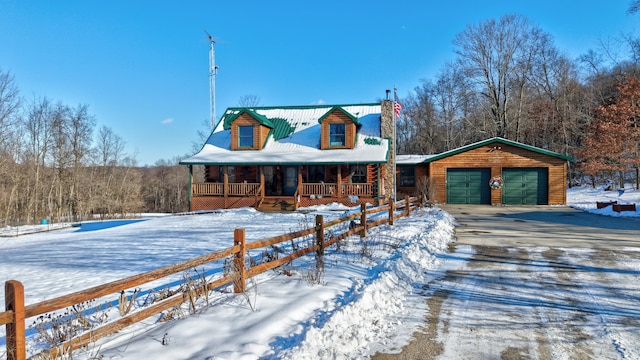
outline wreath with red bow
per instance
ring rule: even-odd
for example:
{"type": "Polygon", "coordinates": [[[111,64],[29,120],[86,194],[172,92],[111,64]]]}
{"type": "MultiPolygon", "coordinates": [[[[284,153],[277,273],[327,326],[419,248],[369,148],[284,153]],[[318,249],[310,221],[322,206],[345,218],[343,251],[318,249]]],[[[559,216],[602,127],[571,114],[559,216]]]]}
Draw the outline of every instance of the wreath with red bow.
{"type": "Polygon", "coordinates": [[[489,185],[492,189],[498,189],[502,188],[503,184],[503,181],[501,177],[497,176],[495,177],[494,177],[490,180],[489,185]]]}

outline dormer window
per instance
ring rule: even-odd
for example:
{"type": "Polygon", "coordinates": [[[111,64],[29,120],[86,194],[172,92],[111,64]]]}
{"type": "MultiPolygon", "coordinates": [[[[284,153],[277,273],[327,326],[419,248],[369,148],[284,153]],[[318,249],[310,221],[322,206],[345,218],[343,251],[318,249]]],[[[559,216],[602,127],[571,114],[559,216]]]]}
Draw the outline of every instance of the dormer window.
{"type": "Polygon", "coordinates": [[[346,127],[344,123],[336,123],[334,124],[330,124],[329,129],[329,140],[330,146],[346,146],[346,127]]]}
{"type": "Polygon", "coordinates": [[[238,144],[240,148],[250,148],[254,147],[254,126],[238,126],[238,144]]]}
{"type": "Polygon", "coordinates": [[[328,111],[317,120],[321,125],[321,134],[320,149],[353,149],[355,145],[355,139],[357,128],[360,125],[357,117],[346,111],[339,106],[335,106],[328,111]]]}

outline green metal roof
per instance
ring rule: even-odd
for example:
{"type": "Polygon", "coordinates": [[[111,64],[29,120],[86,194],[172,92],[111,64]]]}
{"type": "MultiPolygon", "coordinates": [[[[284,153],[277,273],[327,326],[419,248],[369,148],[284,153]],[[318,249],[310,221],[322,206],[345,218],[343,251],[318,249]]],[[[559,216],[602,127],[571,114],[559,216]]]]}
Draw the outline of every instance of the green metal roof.
{"type": "Polygon", "coordinates": [[[226,130],[230,129],[233,121],[243,114],[247,113],[256,120],[260,124],[268,127],[272,129],[274,128],[274,124],[269,119],[264,116],[257,113],[251,109],[244,108],[237,112],[237,113],[226,116],[225,115],[223,127],[226,130]]]}
{"type": "Polygon", "coordinates": [[[345,110],[340,106],[334,106],[322,116],[318,119],[318,123],[322,123],[323,120],[332,113],[337,110],[341,111],[342,113],[346,115],[357,125],[359,125],[359,122],[357,117],[351,114],[345,110]]]}
{"type": "Polygon", "coordinates": [[[285,138],[295,132],[296,127],[294,125],[290,124],[288,120],[283,118],[272,118],[271,121],[274,126],[271,131],[271,134],[275,142],[276,141],[285,138]]]}
{"type": "Polygon", "coordinates": [[[430,157],[423,162],[428,163],[471,150],[493,143],[500,143],[535,152],[569,161],[574,161],[571,157],[547,150],[499,137],[496,137],[478,142],[444,152],[430,157]]]}

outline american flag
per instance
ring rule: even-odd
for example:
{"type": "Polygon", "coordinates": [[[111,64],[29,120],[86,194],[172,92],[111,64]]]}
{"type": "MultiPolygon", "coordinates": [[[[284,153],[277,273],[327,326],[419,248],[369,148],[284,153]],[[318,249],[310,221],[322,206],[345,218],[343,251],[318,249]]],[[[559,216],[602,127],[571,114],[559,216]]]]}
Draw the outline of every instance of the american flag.
{"type": "Polygon", "coordinates": [[[402,109],[402,104],[400,103],[398,98],[396,89],[394,87],[394,105],[395,117],[398,118],[400,117],[400,113],[402,109]]]}

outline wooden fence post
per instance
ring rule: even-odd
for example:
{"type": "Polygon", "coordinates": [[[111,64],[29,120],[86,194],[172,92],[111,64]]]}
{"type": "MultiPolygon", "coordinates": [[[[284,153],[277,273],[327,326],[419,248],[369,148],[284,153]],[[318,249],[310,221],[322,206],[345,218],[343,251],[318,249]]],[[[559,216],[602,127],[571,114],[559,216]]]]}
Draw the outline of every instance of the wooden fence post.
{"type": "Polygon", "coordinates": [[[321,257],[324,255],[324,226],[323,215],[316,215],[316,220],[315,224],[316,232],[316,244],[318,248],[317,253],[318,256],[321,257]]]}
{"type": "Polygon", "coordinates": [[[235,269],[237,272],[237,277],[234,283],[234,293],[244,293],[246,290],[246,268],[245,264],[246,246],[246,238],[245,229],[234,229],[234,246],[239,245],[241,250],[235,255],[234,264],[235,269]]]}
{"type": "Polygon", "coordinates": [[[405,205],[406,217],[408,217],[410,216],[411,206],[410,197],[411,196],[407,195],[405,197],[405,205]]]}
{"type": "Polygon", "coordinates": [[[362,203],[364,204],[361,204],[361,213],[360,224],[362,228],[360,232],[360,237],[363,238],[367,236],[367,225],[366,208],[366,204],[362,203]]]}
{"type": "Polygon", "coordinates": [[[394,213],[395,203],[394,201],[390,199],[389,202],[389,214],[388,218],[389,222],[389,225],[394,225],[394,213]]]}
{"type": "Polygon", "coordinates": [[[6,324],[6,347],[8,360],[26,360],[25,321],[24,298],[24,289],[23,284],[15,280],[10,280],[5,282],[5,311],[13,311],[13,316],[12,323],[6,324]]]}

